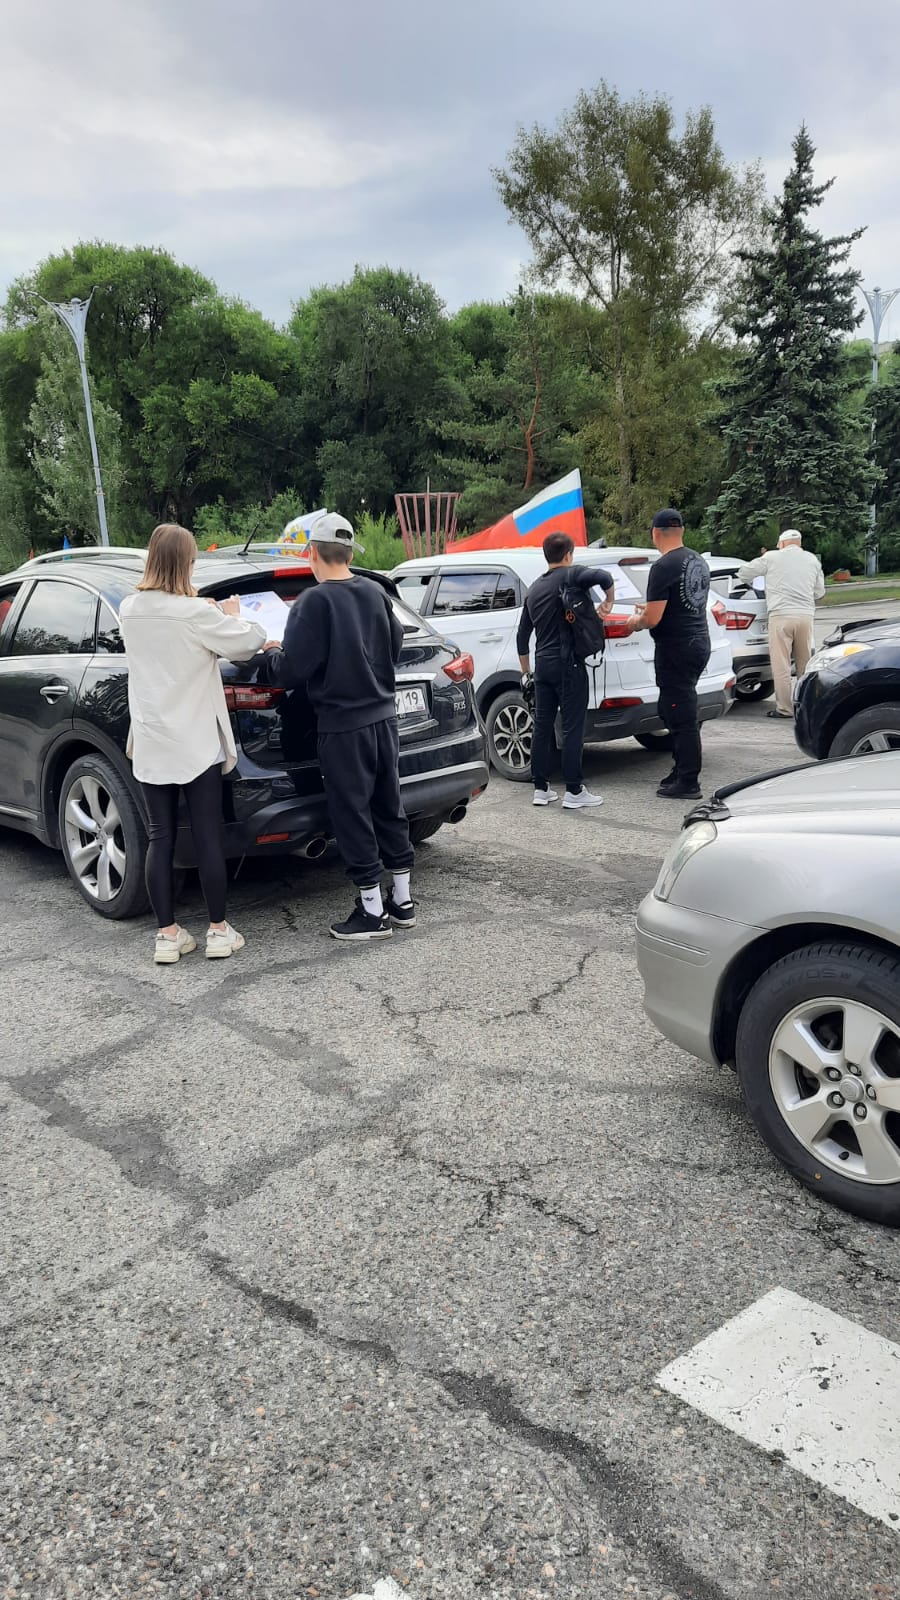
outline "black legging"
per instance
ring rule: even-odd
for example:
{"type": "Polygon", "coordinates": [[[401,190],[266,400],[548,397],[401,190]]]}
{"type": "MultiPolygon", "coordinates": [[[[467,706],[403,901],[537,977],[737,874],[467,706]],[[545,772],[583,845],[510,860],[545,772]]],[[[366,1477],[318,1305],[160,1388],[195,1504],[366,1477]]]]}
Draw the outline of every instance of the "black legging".
{"type": "Polygon", "coordinates": [[[227,873],[224,850],[221,765],[217,763],[185,785],[141,783],[149,820],[149,842],[146,864],[147,891],[160,929],[175,923],[174,906],[173,869],[177,824],[179,792],[183,790],[187,806],[200,880],[211,924],[225,921],[227,873]]]}

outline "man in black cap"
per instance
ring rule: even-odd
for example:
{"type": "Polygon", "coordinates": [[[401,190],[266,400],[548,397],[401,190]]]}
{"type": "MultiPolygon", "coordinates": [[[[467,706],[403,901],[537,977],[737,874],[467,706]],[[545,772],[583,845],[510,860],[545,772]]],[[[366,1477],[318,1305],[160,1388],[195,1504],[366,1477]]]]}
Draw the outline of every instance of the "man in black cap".
{"type": "Polygon", "coordinates": [[[656,682],[659,689],[659,715],[671,735],[674,754],[673,770],[656,791],[661,798],[682,799],[700,798],[699,776],[702,758],[698,714],[697,683],[708,662],[711,648],[707,616],[710,571],[701,556],[683,544],[684,528],[680,512],[666,507],[654,516],[651,536],[660,556],[650,569],[646,604],[638,608],[628,624],[631,632],[649,628],[654,641],[656,682]]]}

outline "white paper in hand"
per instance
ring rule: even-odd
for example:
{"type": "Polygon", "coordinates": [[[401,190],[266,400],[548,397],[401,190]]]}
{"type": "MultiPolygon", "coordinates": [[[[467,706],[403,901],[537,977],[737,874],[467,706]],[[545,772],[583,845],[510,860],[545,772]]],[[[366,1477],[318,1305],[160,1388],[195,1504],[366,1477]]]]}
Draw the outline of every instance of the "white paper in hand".
{"type": "Polygon", "coordinates": [[[267,639],[282,642],[290,607],[273,591],[263,591],[258,593],[240,596],[240,611],[243,618],[260,623],[266,630],[267,639]]]}

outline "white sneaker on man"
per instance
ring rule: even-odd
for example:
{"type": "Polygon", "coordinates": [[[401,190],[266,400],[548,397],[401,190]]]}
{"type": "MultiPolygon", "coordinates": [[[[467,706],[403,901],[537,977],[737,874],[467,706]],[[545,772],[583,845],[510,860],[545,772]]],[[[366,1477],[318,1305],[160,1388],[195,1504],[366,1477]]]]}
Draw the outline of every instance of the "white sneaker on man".
{"type": "Polygon", "coordinates": [[[559,799],[558,792],[550,788],[543,790],[535,789],[534,793],[533,802],[533,806],[546,806],[553,803],[559,799]]]}
{"type": "Polygon", "coordinates": [[[602,797],[591,793],[583,786],[578,793],[572,793],[567,790],[563,800],[563,809],[584,809],[601,806],[604,802],[602,797]]]}
{"type": "Polygon", "coordinates": [[[154,960],[156,964],[173,964],[179,961],[182,955],[186,955],[196,950],[196,941],[187,930],[179,926],[177,934],[171,936],[158,932],[156,937],[155,944],[154,960]]]}
{"type": "Polygon", "coordinates": [[[207,933],[206,944],[206,958],[227,958],[245,946],[245,940],[227,921],[223,930],[210,928],[207,933]]]}

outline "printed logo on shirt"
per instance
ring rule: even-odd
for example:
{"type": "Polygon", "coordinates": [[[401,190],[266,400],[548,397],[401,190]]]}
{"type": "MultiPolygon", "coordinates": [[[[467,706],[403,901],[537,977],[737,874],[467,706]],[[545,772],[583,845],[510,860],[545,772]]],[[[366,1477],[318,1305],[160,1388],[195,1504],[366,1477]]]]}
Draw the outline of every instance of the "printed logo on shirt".
{"type": "Polygon", "coordinates": [[[682,572],[680,587],[680,598],[683,605],[689,610],[697,614],[705,612],[708,589],[708,578],[706,565],[698,555],[692,554],[692,558],[685,562],[682,572]]]}

